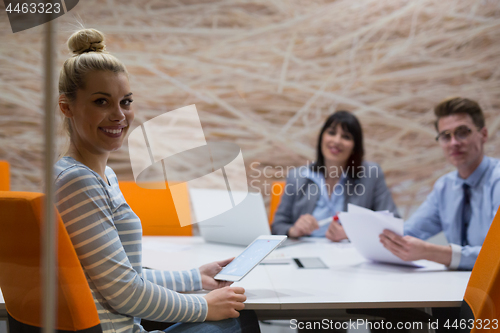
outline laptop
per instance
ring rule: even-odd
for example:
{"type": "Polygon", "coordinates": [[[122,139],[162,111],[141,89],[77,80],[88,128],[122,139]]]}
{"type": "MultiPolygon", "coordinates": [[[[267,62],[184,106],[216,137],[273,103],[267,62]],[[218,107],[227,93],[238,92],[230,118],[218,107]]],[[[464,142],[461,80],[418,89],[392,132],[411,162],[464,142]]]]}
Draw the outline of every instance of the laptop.
{"type": "Polygon", "coordinates": [[[207,242],[230,244],[234,245],[247,246],[255,240],[258,236],[271,234],[269,224],[263,199],[260,193],[233,191],[210,189],[190,189],[189,191],[194,214],[194,219],[197,223],[202,237],[207,242]],[[239,202],[238,204],[234,205],[235,202],[239,202]]]}

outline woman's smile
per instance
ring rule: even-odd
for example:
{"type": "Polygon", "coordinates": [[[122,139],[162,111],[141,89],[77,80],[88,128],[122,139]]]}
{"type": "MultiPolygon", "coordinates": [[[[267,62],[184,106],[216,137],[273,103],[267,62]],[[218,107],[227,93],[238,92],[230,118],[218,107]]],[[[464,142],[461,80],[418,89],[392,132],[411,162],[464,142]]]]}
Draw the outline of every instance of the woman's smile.
{"type": "Polygon", "coordinates": [[[106,135],[113,138],[119,138],[122,134],[125,128],[129,126],[110,126],[108,127],[99,127],[100,130],[106,135]]]}

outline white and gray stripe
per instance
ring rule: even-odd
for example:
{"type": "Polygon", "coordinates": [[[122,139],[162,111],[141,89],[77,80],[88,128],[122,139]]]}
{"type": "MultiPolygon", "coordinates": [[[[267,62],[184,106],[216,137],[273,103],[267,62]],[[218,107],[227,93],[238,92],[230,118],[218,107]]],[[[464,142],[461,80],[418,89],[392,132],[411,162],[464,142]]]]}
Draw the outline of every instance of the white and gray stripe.
{"type": "Polygon", "coordinates": [[[129,207],[119,189],[117,178],[111,168],[107,167],[105,173],[110,184],[105,183],[100,176],[84,165],[69,157],[64,157],[55,164],[56,173],[57,205],[85,273],[96,304],[103,332],[145,332],[136,317],[165,322],[182,321],[200,322],[205,320],[207,313],[207,302],[202,296],[175,293],[201,289],[201,277],[198,269],[177,272],[169,271],[159,271],[141,268],[142,248],[142,230],[139,218],[129,207]]]}

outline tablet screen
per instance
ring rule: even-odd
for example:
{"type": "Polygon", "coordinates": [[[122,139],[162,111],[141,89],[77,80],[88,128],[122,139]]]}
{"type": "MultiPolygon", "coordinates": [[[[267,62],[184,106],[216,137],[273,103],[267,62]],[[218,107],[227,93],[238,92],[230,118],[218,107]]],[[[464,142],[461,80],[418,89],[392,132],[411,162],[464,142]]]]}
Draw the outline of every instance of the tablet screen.
{"type": "Polygon", "coordinates": [[[223,268],[219,274],[223,275],[242,276],[244,275],[255,266],[270,252],[279,244],[282,240],[257,239],[248,247],[237,257],[233,261],[223,268]]]}

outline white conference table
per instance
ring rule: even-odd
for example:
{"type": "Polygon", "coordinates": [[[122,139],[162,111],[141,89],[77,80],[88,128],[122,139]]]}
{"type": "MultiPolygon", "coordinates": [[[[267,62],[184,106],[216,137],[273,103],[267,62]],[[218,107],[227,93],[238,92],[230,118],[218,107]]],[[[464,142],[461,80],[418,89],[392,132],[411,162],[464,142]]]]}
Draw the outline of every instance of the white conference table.
{"type": "MultiPolygon", "coordinates": [[[[418,269],[402,266],[374,263],[366,260],[348,243],[333,243],[325,239],[310,239],[304,243],[277,249],[270,256],[285,259],[299,257],[320,257],[329,268],[323,269],[301,269],[289,259],[289,264],[273,264],[259,265],[242,280],[233,285],[245,287],[247,297],[246,309],[256,310],[259,319],[304,318],[325,318],[333,316],[338,317],[348,309],[460,307],[470,273],[461,271],[448,271],[444,266],[430,263],[428,267],[418,269]]],[[[210,243],[205,243],[201,237],[159,237],[148,236],[143,238],[143,266],[157,269],[176,270],[190,269],[214,261],[237,256],[245,247],[210,243]]],[[[0,316],[6,316],[4,300],[0,292],[0,316]]]]}
{"type": "MultiPolygon", "coordinates": [[[[444,266],[428,262],[428,266],[423,268],[415,268],[369,262],[363,258],[350,243],[333,243],[325,239],[308,239],[305,243],[279,248],[272,253],[271,257],[284,259],[300,257],[320,257],[329,268],[323,269],[301,269],[292,261],[288,264],[274,264],[259,265],[243,279],[233,285],[244,287],[247,295],[246,308],[256,310],[259,318],[321,318],[335,310],[379,308],[411,308],[460,307],[471,272],[447,270],[444,266]]],[[[144,237],[143,256],[143,266],[159,269],[188,269],[213,261],[223,259],[240,254],[245,247],[206,243],[199,237],[144,237]]]]}

